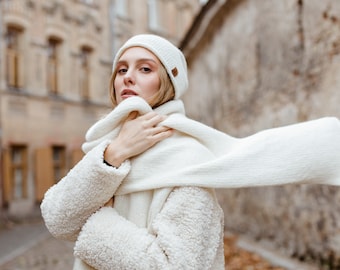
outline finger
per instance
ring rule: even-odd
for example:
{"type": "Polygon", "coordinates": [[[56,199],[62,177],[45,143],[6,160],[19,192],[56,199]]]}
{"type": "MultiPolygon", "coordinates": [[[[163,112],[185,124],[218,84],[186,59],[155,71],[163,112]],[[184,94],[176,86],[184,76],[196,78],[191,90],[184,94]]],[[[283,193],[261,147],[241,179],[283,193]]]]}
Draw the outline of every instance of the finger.
{"type": "Polygon", "coordinates": [[[173,129],[170,128],[165,126],[156,126],[158,127],[154,127],[152,130],[153,135],[155,135],[159,133],[165,132],[173,129]]]}
{"type": "Polygon", "coordinates": [[[131,112],[128,116],[126,120],[131,120],[136,119],[139,115],[140,114],[136,111],[132,111],[134,112],[131,112]]]}
{"type": "Polygon", "coordinates": [[[171,129],[161,132],[158,133],[153,136],[153,139],[155,143],[159,142],[167,138],[168,138],[173,135],[174,131],[173,129],[171,129]]]}
{"type": "Polygon", "coordinates": [[[156,126],[160,123],[165,120],[165,116],[156,114],[157,115],[155,115],[151,118],[147,120],[145,120],[145,125],[148,127],[152,127],[156,126]]]}
{"type": "Polygon", "coordinates": [[[140,116],[140,119],[143,120],[149,120],[158,115],[156,112],[152,111],[150,112],[149,112],[145,114],[140,116]]]}
{"type": "Polygon", "coordinates": [[[130,113],[125,119],[126,120],[122,120],[122,124],[123,122],[124,124],[128,122],[136,119],[137,117],[138,119],[138,112],[136,111],[134,111],[130,113]]]}

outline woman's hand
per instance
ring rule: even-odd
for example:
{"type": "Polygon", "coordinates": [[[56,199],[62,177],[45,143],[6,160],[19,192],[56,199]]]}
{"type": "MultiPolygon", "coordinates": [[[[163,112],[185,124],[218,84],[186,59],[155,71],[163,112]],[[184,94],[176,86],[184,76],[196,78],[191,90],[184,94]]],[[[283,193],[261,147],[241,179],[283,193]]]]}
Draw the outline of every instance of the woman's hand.
{"type": "Polygon", "coordinates": [[[167,127],[156,126],[166,118],[165,116],[161,116],[154,112],[150,112],[141,116],[136,112],[132,112],[123,124],[119,134],[117,138],[109,144],[105,151],[104,156],[105,161],[118,168],[122,162],[127,159],[138,155],[150,148],[158,142],[167,138],[173,134],[173,130],[167,127]]]}

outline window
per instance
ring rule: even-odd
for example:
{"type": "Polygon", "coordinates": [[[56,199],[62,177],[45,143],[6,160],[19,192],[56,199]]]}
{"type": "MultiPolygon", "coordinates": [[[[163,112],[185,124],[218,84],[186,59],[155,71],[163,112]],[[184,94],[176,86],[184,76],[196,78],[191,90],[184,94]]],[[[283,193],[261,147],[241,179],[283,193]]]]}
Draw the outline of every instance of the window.
{"type": "Polygon", "coordinates": [[[160,30],[160,26],[159,13],[160,10],[158,1],[156,0],[148,0],[148,7],[149,15],[148,19],[149,25],[150,30],[155,31],[156,31],[160,30]]]}
{"type": "Polygon", "coordinates": [[[53,163],[53,167],[55,183],[59,181],[65,174],[66,168],[66,154],[65,147],[63,146],[54,146],[52,147],[53,163]]]}
{"type": "Polygon", "coordinates": [[[78,0],[79,3],[86,5],[90,7],[92,7],[96,8],[99,2],[102,2],[99,0],[100,1],[96,0],[97,1],[93,0],[78,0]]]}
{"type": "Polygon", "coordinates": [[[21,31],[16,28],[10,27],[7,29],[6,38],[6,77],[7,85],[11,87],[18,88],[22,87],[20,70],[21,66],[21,62],[20,45],[21,31]]]}
{"type": "Polygon", "coordinates": [[[201,0],[199,1],[202,6],[206,4],[208,1],[209,0],[201,0]]]}
{"type": "Polygon", "coordinates": [[[86,4],[91,5],[94,3],[94,0],[81,0],[81,2],[86,4]]]}
{"type": "Polygon", "coordinates": [[[89,100],[90,96],[90,61],[91,49],[87,47],[83,47],[81,50],[80,55],[80,91],[82,96],[84,100],[89,100]]]}
{"type": "Polygon", "coordinates": [[[12,199],[21,199],[27,197],[27,147],[24,145],[12,145],[10,149],[10,173],[11,177],[10,182],[11,188],[9,189],[11,193],[9,197],[12,199]]]}
{"type": "Polygon", "coordinates": [[[121,17],[124,18],[128,16],[128,1],[126,0],[116,0],[115,4],[116,14],[121,17]]]}
{"type": "Polygon", "coordinates": [[[60,40],[52,38],[48,40],[48,52],[47,73],[47,87],[49,92],[53,94],[58,94],[58,53],[60,45],[60,40]]]}

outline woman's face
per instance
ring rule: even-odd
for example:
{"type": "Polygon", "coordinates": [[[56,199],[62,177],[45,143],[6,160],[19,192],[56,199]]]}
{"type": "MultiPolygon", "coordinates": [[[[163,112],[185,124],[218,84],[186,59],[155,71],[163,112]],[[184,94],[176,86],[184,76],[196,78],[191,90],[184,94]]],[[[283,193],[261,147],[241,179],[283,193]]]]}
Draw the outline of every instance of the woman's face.
{"type": "Polygon", "coordinates": [[[114,85],[116,100],[118,104],[123,100],[132,96],[138,96],[149,102],[151,101],[152,97],[156,94],[160,87],[159,68],[161,67],[161,63],[155,55],[146,49],[139,47],[133,47],[128,49],[123,53],[118,61],[116,68],[117,73],[114,81],[114,85]]]}

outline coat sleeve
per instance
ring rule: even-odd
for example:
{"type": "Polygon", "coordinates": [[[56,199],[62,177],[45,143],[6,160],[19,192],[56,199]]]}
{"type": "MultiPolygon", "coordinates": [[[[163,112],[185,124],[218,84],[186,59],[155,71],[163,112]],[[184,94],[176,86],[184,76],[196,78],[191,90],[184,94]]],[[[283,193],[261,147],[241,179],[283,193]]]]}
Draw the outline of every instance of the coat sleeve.
{"type": "Polygon", "coordinates": [[[47,228],[55,237],[65,240],[75,241],[80,230],[90,215],[92,214],[105,204],[113,195],[117,188],[130,170],[130,164],[127,160],[118,168],[111,167],[104,163],[103,154],[109,142],[103,142],[85,155],[83,159],[61,180],[46,192],[41,205],[41,212],[47,228]]]}
{"type": "MultiPolygon", "coordinates": [[[[163,269],[211,269],[219,253],[222,249],[221,245],[223,237],[223,213],[216,200],[215,196],[209,190],[193,187],[181,187],[173,190],[160,213],[156,216],[149,231],[145,228],[139,228],[133,223],[120,216],[114,208],[104,207],[91,216],[83,228],[76,242],[74,251],[75,255],[96,269],[163,269]]],[[[224,264],[223,260],[220,265],[224,264]]]]}

